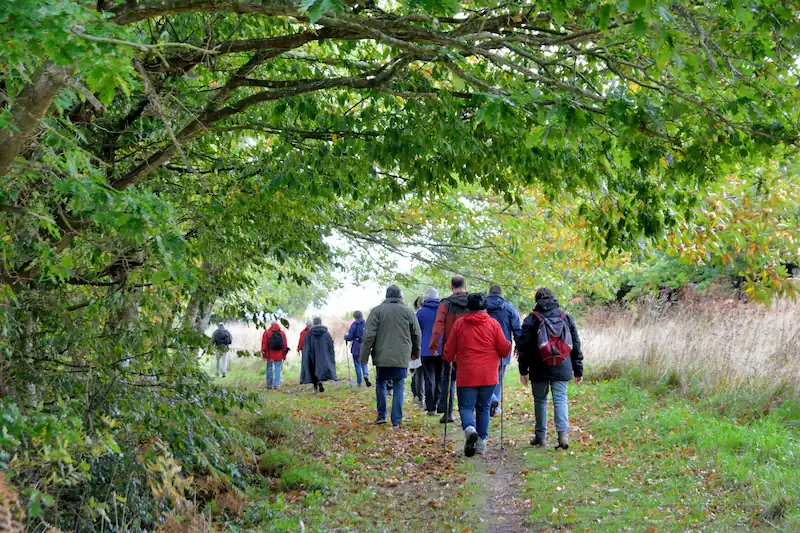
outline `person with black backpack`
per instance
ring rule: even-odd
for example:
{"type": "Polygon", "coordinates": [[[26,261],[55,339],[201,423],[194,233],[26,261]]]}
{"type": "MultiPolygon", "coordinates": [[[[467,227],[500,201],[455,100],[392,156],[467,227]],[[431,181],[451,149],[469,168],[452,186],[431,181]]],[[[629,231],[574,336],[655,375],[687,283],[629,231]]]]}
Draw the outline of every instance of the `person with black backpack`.
{"type": "Polygon", "coordinates": [[[286,335],[281,329],[280,325],[277,321],[273,321],[269,329],[265,331],[262,337],[262,347],[261,345],[262,357],[267,361],[266,376],[266,383],[267,389],[276,389],[280,386],[282,365],[286,358],[287,354],[289,350],[286,335]]]}
{"type": "MultiPolygon", "coordinates": [[[[440,346],[445,346],[450,332],[457,319],[468,313],[466,282],[464,276],[456,275],[451,278],[451,295],[442,299],[439,304],[429,345],[430,353],[439,353],[440,346]]],[[[443,361],[438,387],[439,391],[439,404],[436,411],[443,414],[439,422],[444,424],[453,423],[454,419],[452,415],[456,373],[451,363],[443,361]]]]}
{"type": "Polygon", "coordinates": [[[362,386],[362,378],[367,387],[371,387],[371,383],[369,379],[369,369],[368,364],[361,362],[360,355],[361,347],[363,339],[365,324],[362,311],[355,311],[353,314],[354,320],[351,324],[348,332],[344,337],[346,342],[350,343],[350,349],[356,373],[358,387],[362,386]]]}
{"type": "Polygon", "coordinates": [[[579,385],[583,378],[583,356],[577,329],[573,317],[561,310],[553,292],[548,288],[539,288],[535,295],[536,304],[532,313],[523,320],[522,335],[518,342],[519,352],[519,367],[521,383],[525,386],[531,384],[535,407],[535,434],[531,442],[532,446],[546,447],[548,393],[552,390],[555,424],[558,436],[558,448],[567,449],[569,444],[568,393],[568,382],[574,378],[579,385]]]}

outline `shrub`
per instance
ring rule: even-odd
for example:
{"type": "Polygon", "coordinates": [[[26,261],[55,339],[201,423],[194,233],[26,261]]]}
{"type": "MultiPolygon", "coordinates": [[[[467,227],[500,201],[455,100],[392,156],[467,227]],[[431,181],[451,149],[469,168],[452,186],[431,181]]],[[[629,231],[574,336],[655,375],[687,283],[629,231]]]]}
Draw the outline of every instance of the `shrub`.
{"type": "Polygon", "coordinates": [[[279,477],[292,462],[292,456],[288,453],[284,451],[271,449],[262,455],[259,461],[259,469],[261,474],[272,477],[279,477]]]}

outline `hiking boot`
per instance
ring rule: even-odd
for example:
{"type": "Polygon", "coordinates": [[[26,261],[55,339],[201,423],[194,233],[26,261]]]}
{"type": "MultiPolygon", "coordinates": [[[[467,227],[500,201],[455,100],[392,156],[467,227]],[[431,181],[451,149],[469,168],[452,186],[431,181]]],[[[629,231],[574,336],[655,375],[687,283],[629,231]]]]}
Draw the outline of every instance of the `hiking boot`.
{"type": "Polygon", "coordinates": [[[427,411],[426,414],[428,416],[436,416],[437,413],[434,411],[427,411]]]}
{"type": "Polygon", "coordinates": [[[225,378],[226,376],[226,375],[224,372],[222,375],[222,378],[225,378]]]}
{"type": "Polygon", "coordinates": [[[546,435],[536,435],[531,439],[530,444],[535,447],[539,447],[544,448],[547,446],[547,442],[546,435]]]}
{"type": "Polygon", "coordinates": [[[481,439],[478,443],[476,447],[476,452],[481,455],[485,455],[487,446],[487,440],[485,439],[481,439]]]}
{"type": "Polygon", "coordinates": [[[315,392],[318,392],[319,388],[319,384],[317,383],[313,383],[313,388],[315,392]]]}
{"type": "Polygon", "coordinates": [[[453,416],[451,414],[449,417],[445,414],[440,418],[439,423],[443,424],[446,423],[454,423],[455,421],[453,416]]]}
{"type": "Polygon", "coordinates": [[[376,425],[383,425],[387,423],[386,419],[384,418],[377,418],[374,423],[376,425]]]}
{"type": "Polygon", "coordinates": [[[318,386],[318,391],[321,393],[325,391],[323,384],[320,382],[318,386]]]}
{"type": "Polygon", "coordinates": [[[490,412],[490,417],[494,417],[496,415],[499,404],[498,400],[494,399],[491,402],[490,407],[489,414],[490,412]]]}
{"type": "Polygon", "coordinates": [[[464,430],[465,436],[465,440],[464,453],[466,457],[471,457],[475,455],[477,449],[478,443],[480,440],[478,434],[473,426],[469,426],[464,430]]]}
{"type": "Polygon", "coordinates": [[[364,382],[368,388],[372,386],[372,385],[368,377],[364,377],[364,382]]]}
{"type": "Polygon", "coordinates": [[[569,447],[569,433],[560,431],[558,433],[558,444],[556,449],[560,449],[567,450],[569,447]]]}

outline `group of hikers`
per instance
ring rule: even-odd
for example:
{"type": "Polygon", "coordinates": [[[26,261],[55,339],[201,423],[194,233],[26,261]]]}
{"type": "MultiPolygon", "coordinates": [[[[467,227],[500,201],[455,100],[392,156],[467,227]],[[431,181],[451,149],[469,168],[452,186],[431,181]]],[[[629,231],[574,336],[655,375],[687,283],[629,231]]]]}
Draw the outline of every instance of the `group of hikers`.
{"type": "MultiPolygon", "coordinates": [[[[439,300],[437,289],[430,289],[414,303],[415,311],[405,305],[400,287],[390,285],[383,302],[372,310],[367,319],[358,310],[344,339],[350,346],[358,385],[371,386],[368,363],[371,357],[375,372],[377,425],[387,424],[387,394],[393,390],[389,418],[394,429],[402,425],[405,381],[412,370],[412,392],[429,416],[441,415],[440,424],[454,423],[453,406],[456,399],[465,441],[464,452],[466,456],[485,453],[490,419],[500,413],[504,374],[511,360],[513,346],[517,357],[522,385],[531,387],[534,400],[535,430],[531,445],[546,447],[548,396],[552,394],[558,448],[566,449],[569,445],[568,384],[573,378],[580,384],[583,374],[583,357],[575,319],[561,310],[553,292],[546,287],[536,290],[534,310],[523,321],[513,305],[503,299],[501,286],[492,284],[488,296],[480,292],[468,293],[465,278],[455,275],[451,280],[451,294],[439,300]]],[[[302,354],[301,384],[312,384],[316,392],[324,392],[324,381],[336,380],[334,340],[320,318],[314,318],[299,335],[298,352],[302,354]]],[[[267,361],[266,379],[269,390],[279,387],[281,366],[289,349],[279,323],[273,322],[262,338],[262,355],[267,361]]]]}

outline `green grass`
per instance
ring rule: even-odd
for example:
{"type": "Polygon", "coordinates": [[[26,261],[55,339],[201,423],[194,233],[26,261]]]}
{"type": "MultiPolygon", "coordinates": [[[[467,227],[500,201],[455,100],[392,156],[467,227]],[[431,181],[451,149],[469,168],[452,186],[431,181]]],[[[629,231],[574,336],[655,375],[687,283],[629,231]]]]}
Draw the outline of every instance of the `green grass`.
{"type": "Polygon", "coordinates": [[[526,453],[526,466],[531,470],[527,487],[533,499],[531,518],[534,524],[574,531],[742,531],[770,525],[784,531],[800,531],[800,448],[795,430],[786,425],[782,412],[776,411],[744,425],[715,414],[707,405],[668,393],[654,394],[621,379],[582,388],[572,388],[571,415],[580,431],[573,433],[573,444],[568,453],[529,449],[526,453]]]}
{"type": "MultiPolygon", "coordinates": [[[[567,452],[533,449],[527,444],[534,423],[531,393],[522,387],[514,367],[506,376],[505,413],[506,446],[525,478],[521,497],[529,506],[531,531],[653,532],[684,531],[735,532],[769,528],[781,531],[800,531],[800,445],[798,441],[799,405],[791,400],[792,390],[779,384],[758,387],[722,387],[710,392],[678,372],[623,366],[590,373],[608,380],[569,386],[573,444],[567,452]]],[[[454,429],[449,449],[455,454],[442,454],[439,418],[427,417],[411,403],[408,389],[403,434],[374,426],[374,389],[351,388],[344,382],[329,385],[324,394],[314,394],[309,387],[296,385],[297,375],[290,368],[283,391],[264,393],[263,410],[250,417],[247,428],[269,444],[259,459],[259,471],[266,476],[263,486],[249,491],[252,502],[244,516],[229,523],[231,531],[298,532],[301,519],[307,531],[484,531],[488,526],[480,515],[486,500],[487,469],[495,468],[489,460],[460,457],[460,432],[454,429]]],[[[255,386],[263,380],[263,363],[239,366],[228,375],[255,386]]],[[[490,447],[499,445],[499,419],[494,418],[490,428],[490,447]]]]}

